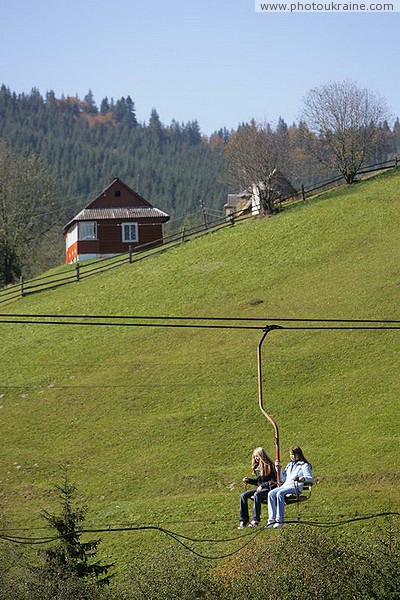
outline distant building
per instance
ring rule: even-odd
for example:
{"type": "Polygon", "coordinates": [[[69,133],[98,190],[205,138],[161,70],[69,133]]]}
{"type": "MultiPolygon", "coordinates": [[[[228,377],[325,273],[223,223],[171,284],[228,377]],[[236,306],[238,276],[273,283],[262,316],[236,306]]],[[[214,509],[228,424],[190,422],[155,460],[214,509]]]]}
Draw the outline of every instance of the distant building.
{"type": "MultiPolygon", "coordinates": [[[[296,196],[298,192],[282,173],[279,170],[275,169],[270,177],[269,185],[271,196],[271,200],[275,205],[279,205],[284,200],[296,196]]],[[[252,203],[251,211],[253,215],[260,214],[261,210],[259,193],[259,189],[266,189],[267,184],[259,184],[258,186],[254,185],[252,187],[252,203]]]]}
{"type": "MultiPolygon", "coordinates": [[[[244,191],[238,194],[229,194],[227,202],[224,206],[225,215],[227,218],[232,214],[240,215],[246,212],[251,212],[254,216],[261,213],[260,207],[259,188],[267,184],[259,184],[259,186],[254,184],[244,191]]],[[[278,204],[285,199],[296,196],[298,192],[281,172],[275,169],[270,178],[270,184],[273,203],[278,204]]]]}
{"type": "Polygon", "coordinates": [[[169,215],[152,205],[119,179],[115,178],[111,184],[107,187],[69,222],[65,226],[63,231],[66,242],[66,263],[113,256],[138,247],[149,248],[163,244],[163,223],[169,220],[169,215]]]}
{"type": "Polygon", "coordinates": [[[252,202],[252,195],[250,191],[245,191],[238,194],[228,194],[227,198],[227,202],[224,206],[225,217],[228,218],[233,214],[237,216],[246,212],[250,209],[252,202]]]}

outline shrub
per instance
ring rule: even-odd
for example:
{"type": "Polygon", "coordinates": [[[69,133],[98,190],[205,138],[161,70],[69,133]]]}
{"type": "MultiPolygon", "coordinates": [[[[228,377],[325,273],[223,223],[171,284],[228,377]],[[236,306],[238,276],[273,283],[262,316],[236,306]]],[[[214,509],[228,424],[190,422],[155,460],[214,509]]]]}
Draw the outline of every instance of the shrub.
{"type": "Polygon", "coordinates": [[[158,550],[150,555],[143,556],[131,570],[124,583],[125,594],[124,599],[129,600],[154,600],[159,599],[178,600],[194,600],[200,598],[205,600],[219,598],[221,590],[217,580],[213,577],[210,564],[205,561],[174,546],[172,547],[167,546],[158,550]]]}
{"type": "Polygon", "coordinates": [[[277,532],[270,531],[256,539],[254,545],[236,557],[230,564],[219,571],[221,577],[225,583],[224,596],[231,599],[242,599],[251,596],[252,600],[264,599],[307,600],[311,598],[330,600],[344,600],[369,598],[384,599],[394,598],[400,586],[399,569],[400,559],[398,537],[393,526],[389,525],[386,529],[384,536],[366,537],[365,533],[347,539],[328,533],[324,530],[306,529],[298,526],[277,532]]]}

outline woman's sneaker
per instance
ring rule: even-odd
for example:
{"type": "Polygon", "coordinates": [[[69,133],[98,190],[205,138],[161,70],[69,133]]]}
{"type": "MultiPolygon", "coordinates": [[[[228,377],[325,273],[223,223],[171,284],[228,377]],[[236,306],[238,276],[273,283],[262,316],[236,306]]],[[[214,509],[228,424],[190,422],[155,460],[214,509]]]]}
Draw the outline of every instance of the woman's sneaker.
{"type": "Polygon", "coordinates": [[[271,528],[274,526],[275,522],[276,521],[268,521],[266,525],[265,526],[266,529],[271,528]]]}
{"type": "Polygon", "coordinates": [[[259,526],[260,522],[253,519],[249,524],[248,526],[251,528],[255,528],[259,526]]]}
{"type": "Polygon", "coordinates": [[[241,521],[240,522],[237,528],[238,530],[242,530],[247,526],[247,522],[241,521]]]}

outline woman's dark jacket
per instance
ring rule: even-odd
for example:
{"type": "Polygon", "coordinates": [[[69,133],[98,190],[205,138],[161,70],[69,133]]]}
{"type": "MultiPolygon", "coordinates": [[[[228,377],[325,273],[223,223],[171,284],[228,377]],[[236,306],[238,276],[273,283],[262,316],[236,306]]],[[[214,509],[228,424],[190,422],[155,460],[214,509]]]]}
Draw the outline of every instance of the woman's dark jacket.
{"type": "Polygon", "coordinates": [[[256,486],[260,486],[264,489],[274,489],[277,485],[277,478],[276,471],[275,467],[271,467],[270,475],[259,475],[259,471],[256,467],[255,471],[255,475],[258,477],[253,479],[248,479],[247,483],[256,486]]]}

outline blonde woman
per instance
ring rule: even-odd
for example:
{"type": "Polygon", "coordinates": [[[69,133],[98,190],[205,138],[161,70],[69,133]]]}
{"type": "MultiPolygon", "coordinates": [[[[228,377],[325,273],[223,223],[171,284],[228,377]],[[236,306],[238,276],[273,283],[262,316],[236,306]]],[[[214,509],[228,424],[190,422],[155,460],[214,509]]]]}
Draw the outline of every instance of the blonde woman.
{"type": "Polygon", "coordinates": [[[261,502],[266,499],[270,490],[276,487],[276,471],[273,463],[263,447],[257,447],[252,454],[252,471],[256,478],[243,477],[243,483],[257,486],[256,490],[252,489],[244,491],[240,497],[239,530],[243,529],[247,526],[254,528],[260,524],[261,518],[261,502]],[[252,520],[249,524],[249,517],[248,500],[253,496],[253,509],[252,520]]]}

